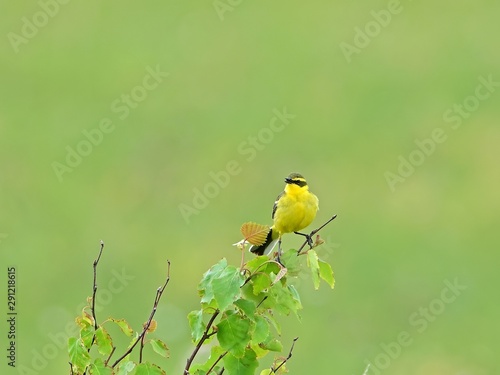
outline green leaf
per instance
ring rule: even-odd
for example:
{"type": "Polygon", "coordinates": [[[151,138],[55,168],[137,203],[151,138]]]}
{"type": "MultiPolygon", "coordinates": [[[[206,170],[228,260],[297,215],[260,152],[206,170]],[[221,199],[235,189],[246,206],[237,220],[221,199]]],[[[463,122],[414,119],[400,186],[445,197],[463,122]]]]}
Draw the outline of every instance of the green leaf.
{"type": "Polygon", "coordinates": [[[94,336],[94,327],[89,325],[80,329],[80,337],[85,347],[89,350],[92,345],[92,343],[94,336]]]}
{"type": "Polygon", "coordinates": [[[319,273],[321,278],[328,283],[333,290],[335,284],[334,275],[332,268],[330,264],[325,262],[320,259],[318,260],[319,266],[319,273]]]}
{"type": "MultiPolygon", "coordinates": [[[[195,374],[198,372],[201,374],[206,374],[207,372],[214,364],[219,358],[219,357],[224,355],[227,352],[219,346],[214,346],[211,348],[211,352],[210,356],[206,362],[202,364],[196,364],[190,367],[190,374],[195,374]]],[[[217,366],[214,368],[217,369],[217,366]]]]}
{"type": "Polygon", "coordinates": [[[289,249],[291,250],[286,251],[281,254],[280,259],[281,263],[286,267],[288,271],[288,275],[294,277],[298,276],[301,270],[301,266],[299,256],[297,256],[297,250],[293,249],[289,249]]]}
{"type": "Polygon", "coordinates": [[[118,366],[118,370],[116,374],[117,375],[127,375],[132,372],[135,368],[136,364],[132,361],[122,361],[118,366]]]}
{"type": "Polygon", "coordinates": [[[255,319],[255,325],[254,330],[252,336],[252,342],[257,343],[257,344],[262,342],[268,337],[270,329],[269,328],[269,324],[266,319],[260,316],[256,316],[255,319]]]}
{"type": "Polygon", "coordinates": [[[111,338],[109,334],[104,327],[100,326],[95,332],[96,341],[99,353],[103,355],[110,355],[113,349],[113,346],[111,338]]]}
{"type": "Polygon", "coordinates": [[[194,310],[196,311],[191,311],[188,315],[188,319],[191,330],[192,339],[196,343],[201,339],[206,328],[206,325],[203,320],[203,312],[200,310],[194,310]]]}
{"type": "Polygon", "coordinates": [[[255,371],[258,366],[258,362],[254,351],[250,349],[245,349],[243,356],[239,357],[234,356],[231,354],[226,355],[223,359],[225,369],[227,370],[228,375],[254,375],[255,371]]]}
{"type": "Polygon", "coordinates": [[[233,314],[222,320],[221,320],[217,326],[217,338],[221,347],[237,357],[243,356],[245,352],[245,348],[250,341],[251,337],[250,333],[251,321],[236,314],[233,314]]]}
{"type": "Polygon", "coordinates": [[[316,290],[319,288],[320,280],[320,275],[318,257],[317,253],[313,250],[309,250],[307,253],[307,263],[312,273],[312,276],[314,287],[316,290]]]}
{"type": "Polygon", "coordinates": [[[223,259],[213,266],[204,274],[202,279],[199,284],[198,289],[199,293],[201,297],[201,304],[209,304],[214,298],[213,288],[212,286],[213,280],[217,279],[223,271],[227,266],[227,261],[224,257],[223,259]]]}
{"type": "Polygon", "coordinates": [[[270,257],[266,255],[261,255],[263,256],[258,256],[254,258],[245,264],[245,268],[249,270],[251,274],[252,274],[262,267],[263,264],[270,261],[270,257]]]}
{"type": "Polygon", "coordinates": [[[272,370],[270,369],[264,369],[266,370],[262,370],[260,374],[261,375],[270,375],[272,374],[272,370]]]}
{"type": "Polygon", "coordinates": [[[133,330],[125,319],[117,319],[111,318],[110,320],[119,326],[119,327],[124,334],[129,337],[133,335],[134,331],[133,330]]]}
{"type": "Polygon", "coordinates": [[[79,373],[83,373],[87,367],[90,363],[90,356],[81,339],[71,337],[68,341],[68,345],[69,359],[73,366],[74,372],[79,373]]]}
{"type": "Polygon", "coordinates": [[[106,366],[101,358],[96,358],[96,359],[93,364],[90,365],[90,374],[93,375],[112,375],[113,371],[111,367],[106,366]]]}
{"type": "Polygon", "coordinates": [[[156,339],[152,339],[150,342],[154,351],[159,354],[166,358],[169,358],[169,350],[167,346],[162,340],[156,339]]]}
{"type": "Polygon", "coordinates": [[[212,287],[215,300],[216,300],[220,310],[224,310],[237,299],[240,297],[241,293],[240,287],[244,284],[245,280],[239,269],[234,266],[230,265],[221,272],[218,278],[214,279],[212,287]]]}
{"type": "Polygon", "coordinates": [[[263,349],[265,349],[271,351],[280,352],[284,349],[280,341],[274,338],[270,335],[265,342],[261,343],[259,346],[263,349]]]}
{"type": "Polygon", "coordinates": [[[300,300],[296,298],[297,294],[295,288],[289,285],[285,286],[280,281],[272,286],[269,292],[269,298],[263,303],[270,308],[274,308],[276,312],[277,311],[287,316],[292,311],[300,320],[300,316],[298,314],[298,310],[302,308],[300,300]]]}
{"type": "Polygon", "coordinates": [[[254,275],[251,279],[251,282],[253,289],[252,288],[254,295],[257,295],[262,292],[268,289],[272,284],[272,281],[271,276],[265,273],[259,273],[254,275]]]}
{"type": "Polygon", "coordinates": [[[279,323],[277,321],[272,312],[272,311],[269,310],[265,316],[264,314],[264,317],[267,321],[269,323],[272,325],[278,334],[279,335],[281,335],[281,327],[279,323]]]}
{"type": "Polygon", "coordinates": [[[152,364],[146,362],[146,363],[137,364],[134,375],[166,375],[166,372],[160,368],[156,365],[152,364]]]}
{"type": "Polygon", "coordinates": [[[234,305],[240,309],[249,319],[254,320],[254,316],[256,311],[256,304],[252,301],[251,301],[244,299],[240,299],[236,301],[235,300],[234,305]]]}
{"type": "Polygon", "coordinates": [[[262,344],[259,344],[251,343],[250,347],[256,354],[257,359],[265,357],[269,352],[269,350],[264,349],[259,346],[262,344]]]}
{"type": "Polygon", "coordinates": [[[300,296],[294,285],[291,285],[291,284],[287,286],[288,290],[289,290],[291,295],[296,302],[297,303],[298,303],[300,307],[299,306],[300,310],[302,308],[300,296]]]}

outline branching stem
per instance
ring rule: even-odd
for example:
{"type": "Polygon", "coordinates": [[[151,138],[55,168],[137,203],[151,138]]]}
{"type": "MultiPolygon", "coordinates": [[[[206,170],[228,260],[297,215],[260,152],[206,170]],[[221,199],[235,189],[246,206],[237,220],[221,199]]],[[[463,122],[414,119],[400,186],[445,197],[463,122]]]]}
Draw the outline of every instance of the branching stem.
{"type": "Polygon", "coordinates": [[[292,356],[293,351],[295,344],[298,339],[298,337],[294,338],[288,355],[281,363],[281,364],[276,367],[271,367],[271,372],[273,373],[277,373],[277,372],[292,356]]]}
{"type": "Polygon", "coordinates": [[[219,356],[219,357],[210,368],[207,372],[207,375],[209,375],[213,369],[214,369],[217,364],[228,352],[227,350],[226,352],[225,352],[219,356]]]}
{"type": "MultiPolygon", "coordinates": [[[[334,215],[326,222],[318,228],[312,231],[308,236],[310,238],[311,238],[327,225],[334,220],[337,216],[338,215],[334,215]]],[[[305,246],[309,244],[309,241],[307,237],[305,241],[299,249],[297,253],[297,255],[303,255],[307,253],[307,251],[302,252],[302,250],[305,246]]]]}
{"type": "Polygon", "coordinates": [[[93,293],[92,298],[91,311],[94,322],[94,327],[96,331],[98,327],[96,316],[95,313],[95,301],[97,289],[97,266],[102,254],[104,246],[104,242],[102,240],[100,243],[101,246],[97,259],[94,260],[93,265],[93,293]]]}
{"type": "Polygon", "coordinates": [[[188,359],[184,371],[184,375],[189,375],[189,370],[192,363],[194,359],[198,353],[204,342],[216,332],[213,332],[209,333],[213,323],[221,311],[217,310],[216,310],[210,319],[202,336],[196,346],[191,355],[188,359]]]}
{"type": "Polygon", "coordinates": [[[140,358],[139,362],[143,361],[142,360],[142,351],[144,343],[143,339],[147,332],[150,326],[157,309],[158,304],[160,300],[164,290],[168,284],[170,279],[170,261],[167,260],[168,266],[167,273],[167,277],[165,283],[157,289],[156,294],[153,305],[153,307],[148,320],[144,325],[141,333],[136,340],[122,356],[115,361],[111,367],[113,368],[120,362],[129,354],[130,354],[136,345],[141,342],[140,358]]]}
{"type": "Polygon", "coordinates": [[[90,353],[90,348],[94,344],[95,340],[95,332],[98,328],[98,326],[95,311],[95,303],[97,288],[97,266],[101,257],[103,250],[104,247],[104,243],[101,239],[100,244],[100,250],[97,259],[94,260],[93,265],[93,287],[92,292],[91,311],[92,317],[94,321],[94,335],[93,335],[91,344],[88,350],[90,353]]]}

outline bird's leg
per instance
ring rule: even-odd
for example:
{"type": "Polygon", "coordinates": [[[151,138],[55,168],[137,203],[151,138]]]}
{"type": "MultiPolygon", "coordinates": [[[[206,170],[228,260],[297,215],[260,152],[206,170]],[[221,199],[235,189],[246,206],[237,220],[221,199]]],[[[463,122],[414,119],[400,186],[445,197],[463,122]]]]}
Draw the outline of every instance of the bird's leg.
{"type": "Polygon", "coordinates": [[[301,235],[305,237],[306,237],[307,244],[311,247],[310,248],[311,250],[313,247],[313,243],[312,236],[308,234],[297,232],[293,232],[296,234],[301,235]]]}
{"type": "Polygon", "coordinates": [[[276,258],[276,261],[281,264],[282,264],[280,259],[282,251],[281,248],[281,237],[280,235],[278,242],[278,254],[276,258]]]}

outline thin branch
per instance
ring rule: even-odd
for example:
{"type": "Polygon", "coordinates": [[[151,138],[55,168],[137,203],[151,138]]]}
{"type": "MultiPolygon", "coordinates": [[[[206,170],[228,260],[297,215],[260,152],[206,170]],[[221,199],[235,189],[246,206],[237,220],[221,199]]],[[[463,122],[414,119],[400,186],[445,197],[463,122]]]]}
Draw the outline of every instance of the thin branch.
{"type": "Polygon", "coordinates": [[[241,257],[240,270],[242,270],[243,269],[245,256],[246,250],[246,245],[245,247],[246,240],[243,240],[243,242],[241,246],[241,257]]]}
{"type": "Polygon", "coordinates": [[[210,319],[202,336],[196,346],[191,355],[188,359],[184,371],[184,375],[189,375],[189,370],[192,363],[198,352],[205,341],[214,334],[214,332],[210,333],[209,332],[211,328],[213,323],[220,312],[219,310],[216,310],[210,319]]]}
{"type": "MultiPolygon", "coordinates": [[[[156,312],[158,304],[161,298],[162,294],[164,290],[168,284],[170,279],[170,261],[167,260],[168,266],[167,273],[167,277],[165,283],[157,289],[153,307],[148,320],[143,326],[143,330],[131,347],[119,358],[115,361],[111,367],[113,368],[120,362],[129,354],[131,353],[134,348],[139,342],[143,340],[143,338],[146,334],[156,312]]],[[[140,360],[142,360],[142,349],[141,347],[140,360]]]]}
{"type": "Polygon", "coordinates": [[[104,363],[107,367],[107,365],[110,360],[116,349],[116,348],[117,347],[113,346],[112,350],[108,357],[104,363]]]}
{"type": "Polygon", "coordinates": [[[97,289],[97,266],[102,254],[104,246],[104,243],[101,239],[100,245],[101,245],[98,257],[94,260],[93,265],[93,293],[92,298],[91,311],[94,322],[94,329],[97,330],[98,326],[96,317],[95,312],[95,301],[97,289]]]}
{"type": "MultiPolygon", "coordinates": [[[[98,327],[95,311],[95,303],[97,288],[97,266],[101,257],[103,251],[104,245],[104,243],[101,239],[100,244],[100,250],[97,259],[94,260],[93,265],[93,284],[91,304],[91,311],[92,317],[94,321],[94,333],[90,347],[89,346],[88,351],[89,353],[91,348],[95,342],[95,331],[98,329],[99,325],[98,327]]],[[[84,375],[86,373],[86,369],[85,371],[84,375]]]]}
{"type": "Polygon", "coordinates": [[[275,367],[271,367],[271,372],[273,373],[277,373],[277,372],[292,356],[293,351],[295,344],[298,339],[298,337],[297,337],[295,338],[294,338],[288,355],[282,362],[281,364],[274,368],[275,367]]]}
{"type": "MultiPolygon", "coordinates": [[[[322,229],[331,222],[338,216],[336,215],[335,215],[332,217],[326,222],[318,228],[312,231],[308,236],[311,238],[322,229]]],[[[302,255],[306,253],[308,251],[302,252],[302,250],[309,242],[309,240],[307,238],[304,243],[302,245],[297,252],[297,255],[302,255]]]]}
{"type": "Polygon", "coordinates": [[[70,362],[68,362],[70,366],[70,375],[73,375],[74,374],[73,369],[73,364],[70,362]]]}
{"type": "Polygon", "coordinates": [[[145,341],[146,334],[144,334],[141,339],[140,341],[139,358],[139,363],[142,363],[143,353],[143,352],[145,341]]]}
{"type": "Polygon", "coordinates": [[[209,369],[207,372],[207,375],[211,374],[210,373],[215,367],[220,360],[227,354],[228,354],[228,351],[225,352],[219,356],[219,357],[215,362],[209,369]]]}
{"type": "Polygon", "coordinates": [[[222,375],[224,373],[225,369],[224,367],[223,367],[218,374],[218,375],[222,375]]]}

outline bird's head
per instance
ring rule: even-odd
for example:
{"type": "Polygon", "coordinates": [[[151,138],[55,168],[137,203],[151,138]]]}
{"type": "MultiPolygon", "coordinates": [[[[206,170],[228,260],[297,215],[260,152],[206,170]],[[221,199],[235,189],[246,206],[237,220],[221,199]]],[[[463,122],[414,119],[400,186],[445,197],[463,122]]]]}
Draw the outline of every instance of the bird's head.
{"type": "Polygon", "coordinates": [[[292,188],[293,185],[297,185],[294,187],[304,188],[304,186],[307,190],[307,183],[305,179],[301,174],[297,173],[291,173],[290,175],[285,178],[286,187],[284,188],[292,188]]]}

